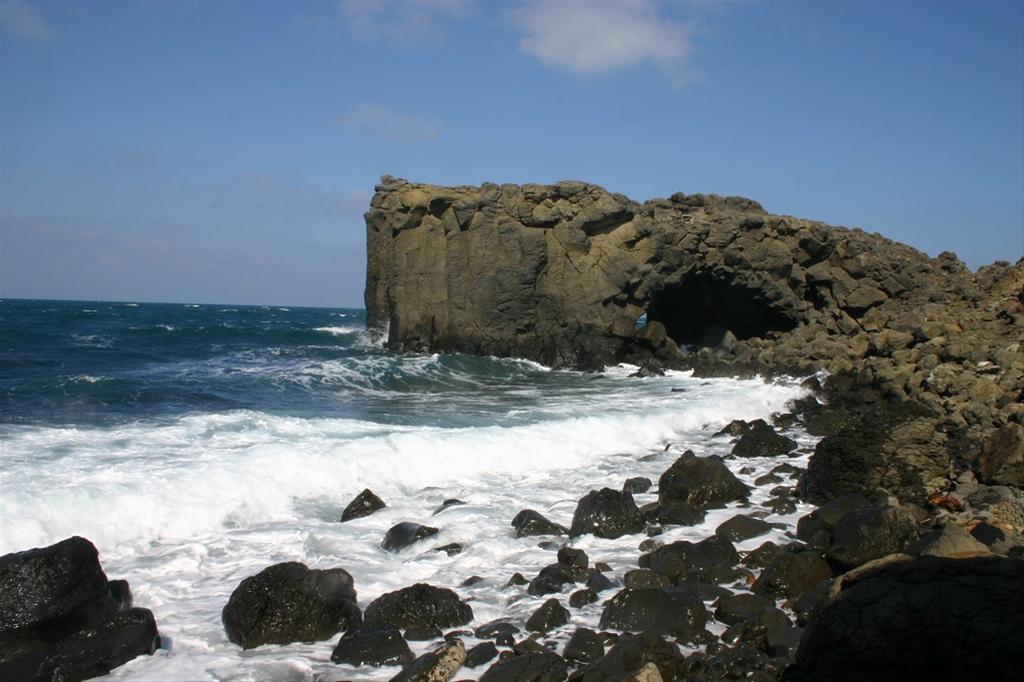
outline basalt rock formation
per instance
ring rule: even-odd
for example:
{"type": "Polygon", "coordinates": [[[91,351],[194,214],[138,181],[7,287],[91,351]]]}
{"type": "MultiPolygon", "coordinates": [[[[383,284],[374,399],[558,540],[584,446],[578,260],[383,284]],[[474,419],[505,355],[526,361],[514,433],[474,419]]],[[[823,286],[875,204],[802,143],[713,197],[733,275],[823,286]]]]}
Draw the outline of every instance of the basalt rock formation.
{"type": "Polygon", "coordinates": [[[383,177],[366,218],[368,258],[366,297],[369,329],[386,336],[389,349],[447,351],[525,357],[551,365],[588,369],[628,360],[655,372],[659,367],[692,368],[703,374],[810,374],[822,369],[830,373],[821,393],[827,408],[812,400],[800,406],[809,428],[824,437],[801,486],[803,496],[818,503],[844,495],[891,496],[924,504],[966,472],[980,483],[1020,488],[1024,480],[1024,263],[998,262],[973,274],[949,252],[935,258],[878,235],[765,212],[757,202],[739,197],[680,193],[640,203],[582,182],[449,188],[383,177]]]}

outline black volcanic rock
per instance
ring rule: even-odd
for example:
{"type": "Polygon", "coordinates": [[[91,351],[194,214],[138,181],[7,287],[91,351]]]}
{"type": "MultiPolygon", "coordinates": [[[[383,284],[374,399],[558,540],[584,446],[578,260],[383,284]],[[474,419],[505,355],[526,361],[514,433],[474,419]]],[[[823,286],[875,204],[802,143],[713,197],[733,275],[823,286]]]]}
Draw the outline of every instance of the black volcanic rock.
{"type": "Polygon", "coordinates": [[[382,548],[388,551],[395,552],[405,548],[418,541],[437,534],[439,529],[410,522],[402,522],[393,526],[388,530],[382,543],[382,548]]]}
{"type": "Polygon", "coordinates": [[[726,503],[746,498],[749,492],[748,487],[736,478],[718,456],[698,457],[690,450],[681,455],[659,479],[659,502],[663,507],[676,502],[683,502],[699,510],[725,506],[726,503]]]}
{"type": "Polygon", "coordinates": [[[344,633],[332,652],[331,659],[333,663],[342,663],[356,666],[369,665],[378,667],[382,666],[403,665],[413,660],[414,656],[398,628],[386,623],[376,622],[357,625],[344,633]]]}
{"type": "Polygon", "coordinates": [[[589,533],[598,537],[614,539],[624,535],[642,532],[645,525],[631,494],[607,488],[597,491],[592,491],[579,500],[569,532],[570,536],[574,537],[589,533]]]}
{"type": "Polygon", "coordinates": [[[686,661],[676,644],[667,641],[661,636],[651,633],[641,633],[637,634],[623,633],[605,655],[596,662],[580,670],[579,682],[605,682],[609,680],[627,680],[631,674],[636,672],[649,663],[653,663],[657,668],[662,680],[685,680],[686,661]]]}
{"type": "Polygon", "coordinates": [[[436,627],[442,629],[467,624],[473,619],[472,607],[460,600],[457,594],[450,589],[437,587],[421,583],[382,595],[368,605],[363,616],[367,622],[385,622],[399,628],[422,627],[436,627]]]}
{"type": "Polygon", "coordinates": [[[549,652],[525,653],[524,654],[498,661],[480,676],[480,682],[561,682],[567,678],[567,667],[564,660],[556,654],[549,652]]]}
{"type": "Polygon", "coordinates": [[[536,511],[528,509],[524,509],[517,513],[510,524],[516,529],[516,537],[532,536],[537,535],[567,535],[568,529],[550,521],[536,511]]]}
{"type": "Polygon", "coordinates": [[[369,489],[363,489],[346,507],[343,511],[340,520],[342,523],[350,520],[367,516],[381,509],[387,507],[385,503],[369,489]]]}
{"type": "Polygon", "coordinates": [[[844,582],[836,598],[825,606],[803,634],[794,666],[783,679],[799,682],[818,680],[849,682],[864,680],[955,679],[1017,680],[1022,678],[1020,653],[1024,651],[1024,559],[982,558],[957,559],[924,557],[885,565],[844,582]]]}
{"type": "Polygon", "coordinates": [[[750,429],[741,436],[733,448],[731,454],[737,457],[767,457],[784,455],[796,449],[797,443],[791,439],[775,432],[771,426],[762,422],[763,426],[750,429]]]}
{"type": "Polygon", "coordinates": [[[287,562],[271,566],[258,573],[243,580],[233,592],[222,612],[222,621],[229,640],[247,650],[265,644],[287,644],[295,642],[314,642],[326,639],[361,622],[361,616],[351,575],[343,569],[313,570],[298,562],[287,562]]]}
{"type": "Polygon", "coordinates": [[[693,641],[705,627],[706,613],[703,602],[690,592],[674,588],[625,588],[606,603],[600,622],[600,627],[673,636],[682,641],[693,641]]]}
{"type": "Polygon", "coordinates": [[[130,589],[124,580],[108,581],[99,563],[96,548],[86,539],[75,536],[50,546],[0,556],[0,680],[83,680],[108,674],[115,668],[140,655],[151,654],[161,645],[152,612],[146,609],[133,608],[130,589]]]}
{"type": "Polygon", "coordinates": [[[534,613],[526,620],[526,628],[528,631],[545,633],[569,622],[570,614],[568,610],[560,604],[558,600],[554,598],[550,598],[534,611],[534,613]]]}

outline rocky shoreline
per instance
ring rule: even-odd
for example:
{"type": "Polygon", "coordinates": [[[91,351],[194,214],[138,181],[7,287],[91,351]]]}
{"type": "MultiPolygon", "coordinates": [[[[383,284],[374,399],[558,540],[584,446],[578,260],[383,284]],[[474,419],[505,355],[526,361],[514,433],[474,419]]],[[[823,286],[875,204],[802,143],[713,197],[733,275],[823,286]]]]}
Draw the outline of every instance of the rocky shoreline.
{"type": "MultiPolygon", "coordinates": [[[[381,678],[443,682],[467,675],[491,682],[714,680],[902,680],[951,675],[965,679],[1024,679],[1024,368],[1024,263],[996,263],[972,274],[950,253],[934,259],[883,237],[768,213],[748,198],[679,194],[641,204],[585,183],[438,188],[384,177],[367,212],[368,268],[366,298],[369,324],[396,351],[453,351],[524,357],[557,366],[593,369],[624,361],[636,363],[642,376],[686,368],[701,376],[805,375],[808,394],[771,422],[732,422],[717,437],[731,441],[727,457],[677,448],[644,456],[621,486],[579,491],[571,520],[524,508],[496,532],[537,539],[551,562],[502,578],[510,614],[481,623],[473,608],[474,586],[494,576],[467,575],[458,585],[413,584],[360,604],[358,565],[315,570],[294,562],[275,564],[242,581],[223,609],[224,634],[241,649],[339,638],[330,659],[338,665],[382,666],[381,678]],[[590,539],[636,539],[629,565],[608,565],[590,539]],[[704,538],[678,535],[723,508],[730,511],[704,538]]],[[[0,675],[6,679],[72,680],[99,675],[160,643],[150,613],[132,607],[127,585],[105,578],[89,541],[76,537],[54,546],[0,557],[0,675]],[[92,576],[81,604],[65,609],[65,594],[80,575],[92,576]]],[[[461,553],[461,543],[432,544],[441,524],[425,510],[422,520],[396,524],[381,539],[382,551],[461,553]]],[[[387,505],[369,489],[347,504],[340,522],[353,524],[387,505]]],[[[317,682],[342,682],[347,667],[317,682]]],[[[433,514],[461,506],[449,498],[433,514]]]]}
{"type": "MultiPolygon", "coordinates": [[[[796,497],[816,440],[805,431],[818,413],[807,398],[796,402],[805,412],[774,415],[773,423],[733,421],[714,438],[732,451],[724,457],[675,448],[637,460],[637,471],[662,473],[628,477],[619,487],[580,492],[571,520],[524,508],[501,531],[538,544],[552,559],[527,574],[468,576],[454,585],[415,584],[360,603],[358,565],[314,571],[296,562],[272,565],[239,583],[223,611],[226,637],[242,648],[326,640],[336,641],[331,657],[339,672],[317,674],[318,682],[348,680],[347,666],[380,667],[381,679],[522,681],[599,680],[812,680],[909,679],[947,672],[970,679],[979,668],[993,673],[992,679],[1019,679],[1019,657],[1010,655],[1024,630],[1024,549],[1011,525],[1015,499],[1005,487],[963,482],[944,505],[932,506],[852,495],[837,498],[799,517],[806,505],[796,497]],[[485,580],[503,580],[510,615],[482,622],[474,613],[474,587],[485,580]],[[600,561],[600,539],[635,540],[633,565],[600,561]],[[704,521],[710,514],[725,517],[705,537],[679,540],[677,533],[704,521]]],[[[111,602],[104,595],[129,593],[115,580],[84,602],[88,617],[78,612],[9,618],[35,604],[60,604],[66,591],[58,580],[101,572],[90,543],[78,537],[47,548],[2,557],[3,679],[64,680],[99,676],[134,656],[153,652],[159,642],[150,612],[111,602]],[[47,635],[25,644],[45,628],[66,632],[62,641],[47,635]],[[148,630],[133,624],[148,613],[148,630]]],[[[417,523],[399,522],[380,539],[382,550],[414,556],[424,552],[460,553],[464,546],[439,544],[432,538],[461,500],[448,499],[417,523]]],[[[367,489],[340,512],[341,523],[356,523],[386,507],[386,503],[367,489]]]]}

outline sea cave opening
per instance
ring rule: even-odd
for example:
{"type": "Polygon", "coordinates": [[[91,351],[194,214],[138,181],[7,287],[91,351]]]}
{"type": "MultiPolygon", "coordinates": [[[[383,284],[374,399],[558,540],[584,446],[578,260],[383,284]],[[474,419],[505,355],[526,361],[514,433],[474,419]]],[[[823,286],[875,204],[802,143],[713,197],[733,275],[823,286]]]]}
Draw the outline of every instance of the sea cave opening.
{"type": "Polygon", "coordinates": [[[679,282],[665,287],[652,298],[645,316],[641,316],[645,323],[656,321],[664,325],[668,336],[681,347],[715,347],[721,344],[728,330],[739,340],[764,336],[771,331],[790,331],[796,326],[797,320],[775,307],[757,290],[706,272],[690,273],[679,282]]]}

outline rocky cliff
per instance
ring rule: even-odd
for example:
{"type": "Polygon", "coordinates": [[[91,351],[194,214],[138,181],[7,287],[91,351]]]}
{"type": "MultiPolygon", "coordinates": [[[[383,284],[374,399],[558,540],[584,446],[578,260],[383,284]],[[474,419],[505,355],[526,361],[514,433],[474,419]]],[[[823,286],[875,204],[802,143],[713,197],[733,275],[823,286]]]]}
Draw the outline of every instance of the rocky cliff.
{"type": "Polygon", "coordinates": [[[589,368],[629,360],[656,372],[659,367],[691,367],[703,373],[831,373],[823,392],[832,409],[808,406],[808,418],[825,438],[804,481],[805,495],[818,501],[857,491],[920,500],[948,488],[951,480],[967,470],[985,483],[1024,484],[1024,264],[997,263],[972,274],[952,253],[934,258],[878,235],[765,212],[757,202],[739,197],[679,193],[641,203],[583,182],[444,188],[385,177],[377,188],[366,217],[368,257],[366,300],[369,327],[387,336],[387,345],[395,350],[452,351],[531,358],[550,365],[589,368]]]}

